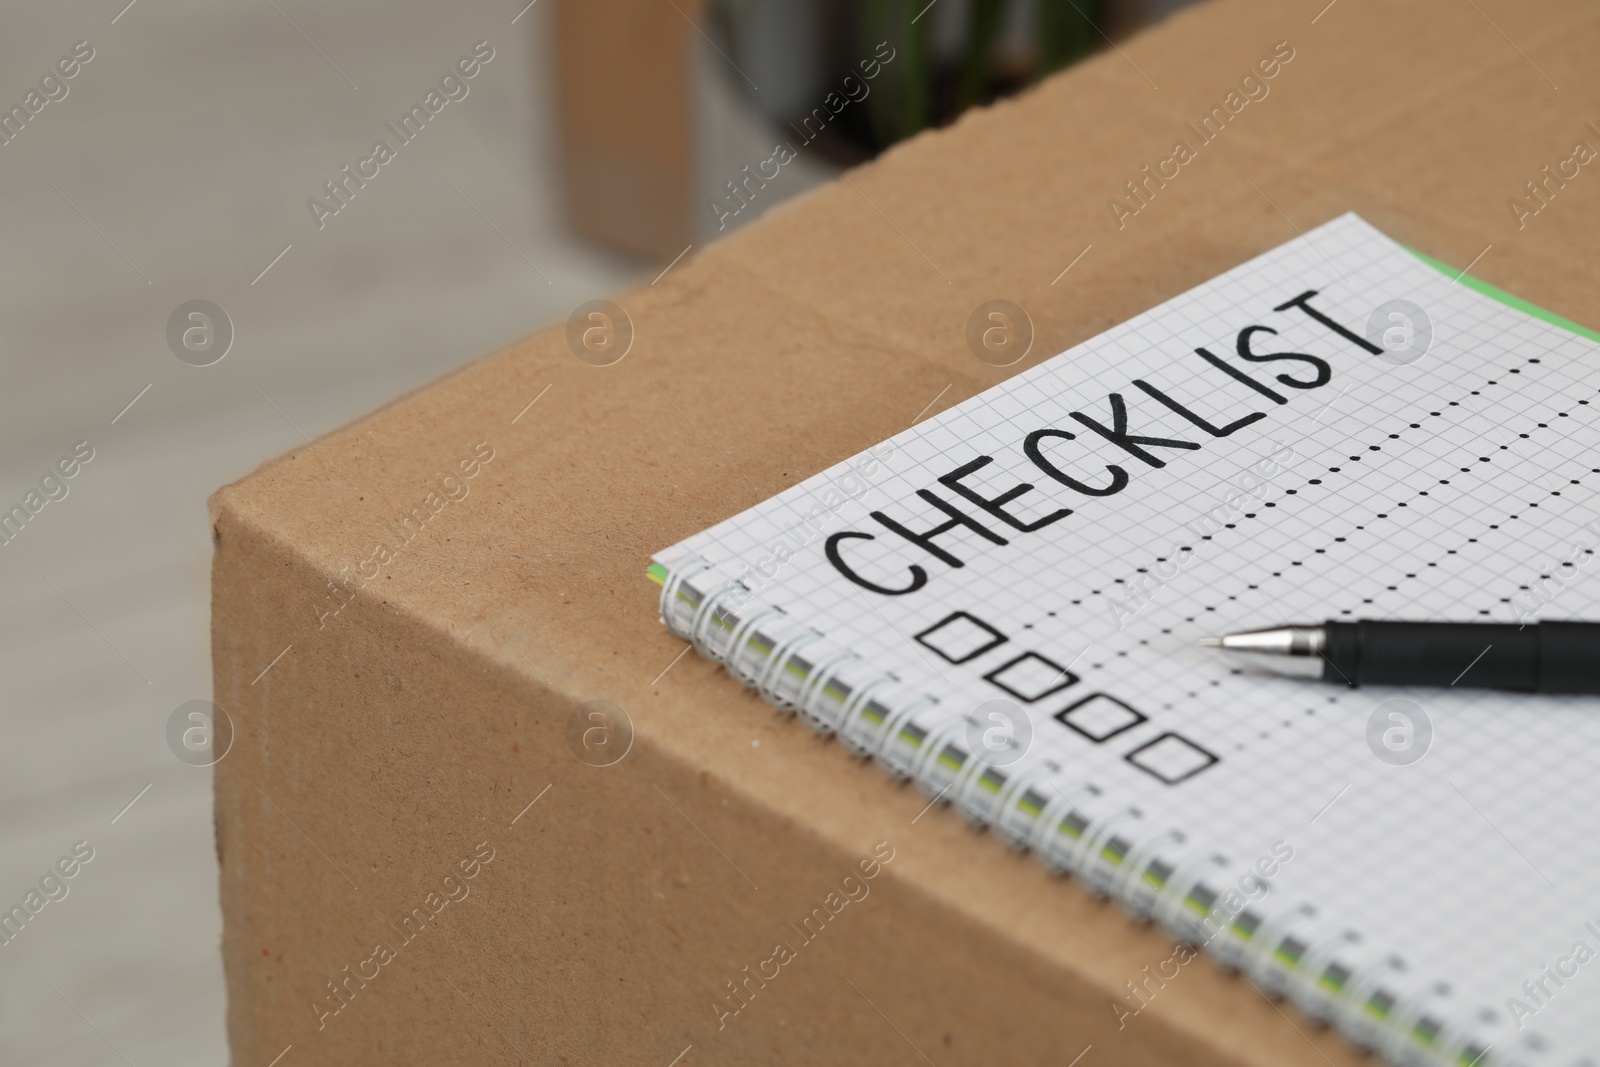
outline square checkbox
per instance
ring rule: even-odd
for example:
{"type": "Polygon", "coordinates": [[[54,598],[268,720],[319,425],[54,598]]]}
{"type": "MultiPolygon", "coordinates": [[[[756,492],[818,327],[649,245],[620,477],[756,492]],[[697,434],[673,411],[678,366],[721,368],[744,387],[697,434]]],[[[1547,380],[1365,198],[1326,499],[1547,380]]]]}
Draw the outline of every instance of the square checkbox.
{"type": "Polygon", "coordinates": [[[956,611],[930,628],[915,635],[914,640],[935,652],[951,664],[962,664],[979,656],[1006,642],[1008,638],[999,631],[966,612],[956,611]]]}
{"type": "Polygon", "coordinates": [[[1029,651],[1011,660],[982,677],[1024,703],[1032,703],[1075,684],[1080,679],[1065,667],[1037,653],[1029,651]]]}
{"type": "Polygon", "coordinates": [[[1175,785],[1199,773],[1219,761],[1219,757],[1176,733],[1168,732],[1126,755],[1126,760],[1167,784],[1175,785]]]}
{"type": "Polygon", "coordinates": [[[1105,693],[1094,693],[1077,701],[1056,714],[1057,720],[1096,743],[1101,743],[1147,721],[1147,716],[1105,693]]]}

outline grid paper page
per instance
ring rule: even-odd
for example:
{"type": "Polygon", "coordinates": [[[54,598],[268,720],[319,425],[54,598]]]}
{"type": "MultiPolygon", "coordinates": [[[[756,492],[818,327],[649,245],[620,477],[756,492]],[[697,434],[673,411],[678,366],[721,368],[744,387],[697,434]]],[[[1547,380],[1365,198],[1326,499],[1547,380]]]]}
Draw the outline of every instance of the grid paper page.
{"type": "Polygon", "coordinates": [[[1594,698],[1533,697],[1464,689],[1358,689],[1245,674],[1195,644],[1197,637],[1279,624],[1355,618],[1510,622],[1597,616],[1600,536],[1600,345],[1486,296],[1430,267],[1349,214],[1143,314],[657,555],[669,567],[692,553],[864,660],[957,711],[1020,707],[1030,762],[1043,759],[1225,856],[1227,881],[1242,880],[1277,908],[1307,901],[1322,923],[1358,931],[1365,946],[1401,957],[1411,989],[1445,978],[1451,988],[1435,995],[1497,1036],[1485,1062],[1577,1063],[1600,1054],[1599,851],[1593,831],[1600,806],[1600,706],[1594,698]]]}

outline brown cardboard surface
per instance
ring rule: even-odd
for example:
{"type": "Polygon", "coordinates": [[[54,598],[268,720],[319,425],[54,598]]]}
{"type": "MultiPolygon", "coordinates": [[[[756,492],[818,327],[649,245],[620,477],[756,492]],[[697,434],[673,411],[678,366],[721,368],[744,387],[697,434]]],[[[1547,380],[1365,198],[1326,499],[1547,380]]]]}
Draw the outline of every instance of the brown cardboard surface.
{"type": "Polygon", "coordinates": [[[619,298],[637,332],[624,360],[601,369],[575,359],[560,328],[530,338],[274,463],[214,497],[214,698],[233,716],[238,736],[215,776],[234,1064],[304,1064],[490,1062],[719,1063],[1068,1063],[1090,1044],[1084,1064],[1357,1064],[1360,1055],[1208,962],[1191,964],[1122,1030],[1111,1005],[1126,983],[1170,954],[1167,940],[1005,847],[764,705],[663,630],[643,569],[648,555],[944,407],[1348,209],[1403,241],[1590,326],[1600,324],[1600,175],[1581,170],[1520,227],[1507,202],[1583,141],[1600,148],[1600,13],[1575,0],[1527,9],[1506,3],[1236,2],[1198,7],[1019,98],[910,143],[673,268],[659,283],[619,298]],[[1283,40],[1295,58],[1120,230],[1107,204],[1283,40]],[[998,296],[1026,307],[1038,334],[1027,361],[1003,371],[976,361],[963,339],[971,309],[998,296]],[[604,769],[579,762],[566,739],[581,705],[599,699],[624,709],[635,728],[627,758],[604,769]],[[809,943],[793,930],[882,841],[894,856],[809,943]],[[782,941],[795,953],[735,1016],[713,1007],[782,941]],[[433,916],[409,944],[398,925],[415,907],[433,916]],[[424,519],[407,542],[391,532],[416,507],[424,519]],[[481,441],[494,457],[460,476],[481,441]]]}

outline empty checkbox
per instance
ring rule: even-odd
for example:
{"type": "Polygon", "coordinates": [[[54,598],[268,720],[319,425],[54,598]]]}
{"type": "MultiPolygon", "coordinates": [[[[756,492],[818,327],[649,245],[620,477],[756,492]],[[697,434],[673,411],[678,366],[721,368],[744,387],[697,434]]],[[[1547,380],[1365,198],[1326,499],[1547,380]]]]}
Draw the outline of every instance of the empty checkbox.
{"type": "Polygon", "coordinates": [[[1169,785],[1178,784],[1218,762],[1220,758],[1176,733],[1168,732],[1128,754],[1124,759],[1169,785]]]}
{"type": "Polygon", "coordinates": [[[1004,634],[966,612],[957,611],[914,637],[916,641],[935,652],[951,664],[965,663],[999,646],[1008,640],[1004,634]]]}
{"type": "Polygon", "coordinates": [[[1146,721],[1147,716],[1105,693],[1094,693],[1070,705],[1055,715],[1057,720],[1096,743],[1101,743],[1146,721]]]}
{"type": "Polygon", "coordinates": [[[1075,684],[1080,679],[1065,667],[1037,653],[1029,651],[1011,660],[985,675],[985,679],[1024,703],[1032,703],[1075,684]]]}

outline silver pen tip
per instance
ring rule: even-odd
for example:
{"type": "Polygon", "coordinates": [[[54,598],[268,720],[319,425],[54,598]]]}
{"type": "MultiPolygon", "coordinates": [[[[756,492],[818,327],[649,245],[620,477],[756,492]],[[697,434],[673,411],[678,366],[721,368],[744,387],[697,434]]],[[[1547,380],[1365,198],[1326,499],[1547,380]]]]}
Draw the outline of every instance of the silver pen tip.
{"type": "Polygon", "coordinates": [[[1204,637],[1197,640],[1200,646],[1218,649],[1239,663],[1268,673],[1307,677],[1320,677],[1323,666],[1322,656],[1325,642],[1325,629],[1319,625],[1303,626],[1289,625],[1260,630],[1230,633],[1222,636],[1204,637]]]}

